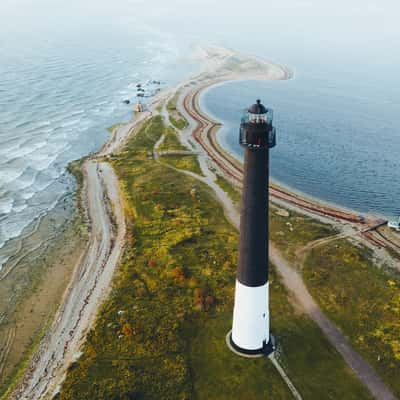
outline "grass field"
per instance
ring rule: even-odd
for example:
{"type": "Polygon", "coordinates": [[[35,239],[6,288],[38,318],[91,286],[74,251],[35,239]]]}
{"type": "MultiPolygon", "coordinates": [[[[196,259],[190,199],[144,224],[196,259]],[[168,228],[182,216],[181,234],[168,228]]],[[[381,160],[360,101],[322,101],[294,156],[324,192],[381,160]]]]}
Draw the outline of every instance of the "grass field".
{"type": "Polygon", "coordinates": [[[318,301],[323,309],[351,340],[354,346],[374,367],[377,371],[394,390],[400,396],[400,280],[384,271],[374,264],[371,250],[343,239],[312,250],[306,260],[304,272],[304,276],[311,292],[318,301]]]}
{"type": "MultiPolygon", "coordinates": [[[[269,232],[270,238],[285,256],[289,261],[296,262],[296,251],[310,242],[337,234],[339,232],[333,227],[317,220],[294,211],[283,210],[277,205],[270,203],[269,222],[269,232]]],[[[237,208],[240,209],[241,194],[232,184],[223,177],[218,174],[216,183],[227,193],[237,208]]]]}
{"type": "MultiPolygon", "coordinates": [[[[290,393],[267,359],[250,360],[240,358],[229,351],[225,344],[225,334],[230,330],[237,256],[238,234],[226,220],[222,209],[206,186],[180,172],[169,168],[149,157],[154,144],[163,132],[161,117],[155,117],[129,142],[117,160],[113,162],[123,188],[128,234],[126,250],[109,298],[101,309],[94,328],[89,334],[81,358],[71,366],[61,392],[57,400],[90,399],[291,399],[290,393]]],[[[341,357],[329,344],[319,329],[306,317],[295,312],[288,300],[288,295],[272,269],[271,279],[272,326],[279,344],[279,358],[305,399],[371,399],[370,395],[347,367],[341,357]]]]}
{"type": "Polygon", "coordinates": [[[180,130],[185,128],[188,124],[186,120],[181,113],[177,110],[175,96],[168,101],[166,106],[167,110],[169,113],[169,117],[170,121],[176,128],[180,130]]]}
{"type": "MultiPolygon", "coordinates": [[[[161,156],[161,161],[170,165],[176,168],[193,172],[200,175],[203,175],[198,161],[197,156],[189,154],[165,154],[161,156]]],[[[158,151],[189,151],[186,147],[181,144],[177,136],[177,132],[172,127],[163,125],[163,127],[165,134],[164,140],[160,146],[158,151]]]]}
{"type": "Polygon", "coordinates": [[[159,148],[160,151],[174,150],[181,151],[187,151],[188,149],[180,143],[176,130],[169,126],[164,126],[165,138],[159,148]]]}
{"type": "Polygon", "coordinates": [[[240,192],[233,187],[229,181],[220,175],[217,175],[217,179],[216,182],[221,188],[223,190],[226,192],[234,204],[238,210],[240,206],[241,196],[240,192]]]}
{"type": "Polygon", "coordinates": [[[161,158],[162,162],[163,162],[172,166],[179,169],[188,171],[193,172],[199,175],[203,175],[199,164],[196,155],[166,155],[161,158]]]}
{"type": "Polygon", "coordinates": [[[336,229],[329,225],[307,216],[303,215],[292,210],[288,211],[288,216],[282,216],[279,212],[280,208],[276,207],[270,207],[270,238],[274,243],[285,255],[287,259],[293,262],[297,261],[296,258],[296,251],[310,242],[337,234],[338,232],[336,229]]]}

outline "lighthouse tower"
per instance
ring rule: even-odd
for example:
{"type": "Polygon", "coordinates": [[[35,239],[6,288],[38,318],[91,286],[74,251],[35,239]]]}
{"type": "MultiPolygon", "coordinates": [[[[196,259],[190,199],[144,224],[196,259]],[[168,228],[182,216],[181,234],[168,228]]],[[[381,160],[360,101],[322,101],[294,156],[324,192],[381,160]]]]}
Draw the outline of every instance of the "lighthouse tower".
{"type": "Polygon", "coordinates": [[[269,149],[275,146],[276,142],[275,129],[272,124],[273,118],[273,112],[258,101],[248,109],[242,119],[240,127],[240,144],[245,148],[244,161],[244,171],[240,227],[239,260],[236,281],[232,331],[228,334],[228,344],[232,350],[244,356],[268,355],[274,351],[273,337],[270,335],[269,306],[268,257],[268,198],[269,168],[269,149]]]}

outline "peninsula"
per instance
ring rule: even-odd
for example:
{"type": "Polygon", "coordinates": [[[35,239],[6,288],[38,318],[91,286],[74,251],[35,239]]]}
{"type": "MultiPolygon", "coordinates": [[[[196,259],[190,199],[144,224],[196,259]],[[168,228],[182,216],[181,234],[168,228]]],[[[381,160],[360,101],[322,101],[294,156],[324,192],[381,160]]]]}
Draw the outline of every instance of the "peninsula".
{"type": "Polygon", "coordinates": [[[131,123],[118,126],[100,152],[81,161],[78,167],[82,170],[81,203],[89,218],[89,240],[76,265],[70,282],[52,322],[36,347],[23,373],[2,395],[2,399],[154,398],[279,399],[299,398],[394,399],[400,395],[398,376],[400,369],[399,272],[400,242],[384,229],[382,220],[313,201],[274,184],[270,188],[270,288],[272,325],[279,344],[274,359],[245,360],[233,355],[224,344],[230,326],[237,258],[238,195],[243,173],[241,164],[218,144],[218,123],[200,108],[199,96],[210,86],[232,80],[290,79],[293,73],[286,67],[221,48],[198,49],[197,58],[202,70],[176,87],[156,95],[147,111],[137,114],[131,123]]]}

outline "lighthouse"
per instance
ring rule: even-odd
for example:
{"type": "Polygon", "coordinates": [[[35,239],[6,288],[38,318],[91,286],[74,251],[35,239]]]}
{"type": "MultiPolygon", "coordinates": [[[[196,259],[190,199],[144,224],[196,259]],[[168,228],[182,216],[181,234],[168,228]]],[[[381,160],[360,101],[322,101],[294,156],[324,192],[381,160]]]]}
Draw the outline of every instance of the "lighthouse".
{"type": "Polygon", "coordinates": [[[269,300],[268,261],[268,215],[269,149],[276,145],[276,131],[272,124],[273,120],[273,109],[266,108],[258,99],[245,113],[241,121],[239,142],[244,149],[244,170],[240,225],[239,257],[236,280],[232,330],[228,333],[227,340],[228,346],[236,353],[245,356],[258,356],[271,354],[274,350],[273,338],[270,334],[269,300]]]}

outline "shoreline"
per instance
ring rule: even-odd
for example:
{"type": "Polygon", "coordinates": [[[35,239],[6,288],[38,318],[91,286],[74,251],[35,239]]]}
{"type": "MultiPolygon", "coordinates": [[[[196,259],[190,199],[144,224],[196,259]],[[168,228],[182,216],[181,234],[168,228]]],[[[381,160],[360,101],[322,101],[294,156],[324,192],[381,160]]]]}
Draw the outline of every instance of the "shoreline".
{"type": "MultiPolygon", "coordinates": [[[[350,224],[369,245],[379,250],[384,249],[390,252],[400,253],[400,237],[398,242],[391,240],[382,228],[388,221],[370,214],[365,214],[339,206],[287,189],[272,182],[270,186],[270,198],[272,202],[277,202],[284,206],[294,207],[301,212],[306,212],[315,218],[326,218],[332,222],[338,222],[344,224],[350,224]]],[[[194,138],[232,184],[237,187],[241,187],[242,164],[235,156],[221,146],[216,137],[222,122],[216,120],[201,108],[200,98],[205,91],[216,85],[224,84],[220,79],[216,80],[211,79],[199,85],[186,93],[182,100],[183,106],[187,112],[199,125],[193,134],[194,138]]]]}
{"type": "MultiPolygon", "coordinates": [[[[357,214],[365,216],[369,219],[381,219],[387,220],[387,217],[378,213],[369,212],[353,209],[344,205],[315,196],[299,189],[297,189],[275,178],[271,174],[270,179],[271,185],[293,195],[307,200],[313,203],[339,210],[347,213],[356,215],[357,214]]],[[[246,82],[246,80],[238,80],[236,81],[231,81],[221,82],[214,85],[207,86],[199,95],[199,108],[205,116],[208,116],[210,120],[215,121],[215,132],[213,132],[213,139],[215,139],[215,146],[219,148],[221,153],[224,153],[227,158],[234,164],[240,166],[242,165],[242,161],[238,154],[227,149],[224,144],[218,137],[221,130],[225,128],[224,120],[219,120],[204,104],[203,96],[210,90],[214,89],[215,87],[222,86],[226,83],[237,82],[246,82]]]]}
{"type": "Polygon", "coordinates": [[[7,309],[3,314],[0,330],[0,339],[3,343],[5,338],[13,331],[13,335],[3,348],[0,355],[1,361],[0,372],[2,376],[2,382],[0,386],[3,392],[2,397],[18,378],[51,323],[62,298],[62,294],[68,286],[75,266],[85,246],[86,240],[86,225],[78,209],[62,226],[61,231],[51,236],[48,227],[57,218],[57,214],[62,214],[62,209],[56,208],[44,217],[36,235],[47,238],[44,242],[34,236],[29,238],[31,242],[36,240],[40,241],[40,246],[35,246],[2,281],[1,292],[3,296],[10,291],[15,292],[18,287],[19,294],[13,300],[9,299],[4,305],[7,309]],[[49,233],[49,238],[45,235],[49,233]]]}
{"type": "MultiPolygon", "coordinates": [[[[270,176],[271,183],[278,187],[279,187],[288,192],[309,200],[314,203],[318,203],[335,209],[342,210],[349,213],[362,215],[366,218],[371,219],[391,219],[394,215],[385,215],[378,210],[359,209],[320,197],[318,194],[314,195],[302,190],[301,188],[295,188],[292,186],[270,176]]],[[[225,123],[223,119],[219,119],[207,106],[205,103],[204,97],[209,91],[221,86],[233,83],[237,83],[249,81],[258,81],[256,77],[246,79],[240,78],[232,80],[231,78],[224,81],[213,82],[205,84],[198,96],[198,109],[209,121],[213,121],[217,125],[223,126],[221,129],[225,129],[225,123]]],[[[216,139],[219,145],[227,155],[236,159],[241,165],[241,159],[235,149],[227,145],[225,140],[220,137],[216,139]]],[[[289,80],[295,79],[295,76],[291,76],[289,80]]]]}

